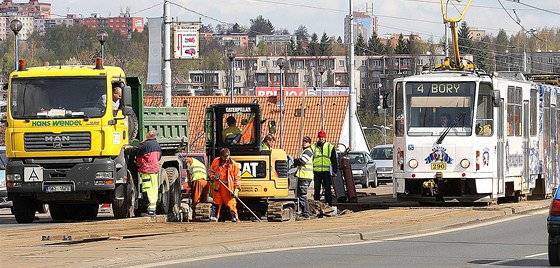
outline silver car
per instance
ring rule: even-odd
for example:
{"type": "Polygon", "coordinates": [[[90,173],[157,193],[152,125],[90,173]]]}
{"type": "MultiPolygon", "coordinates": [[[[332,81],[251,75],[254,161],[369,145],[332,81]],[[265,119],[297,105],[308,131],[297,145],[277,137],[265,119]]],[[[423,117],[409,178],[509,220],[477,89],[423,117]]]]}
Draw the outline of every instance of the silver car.
{"type": "Polygon", "coordinates": [[[386,144],[384,145],[379,145],[374,147],[371,152],[371,156],[376,164],[378,180],[379,182],[388,183],[392,183],[393,179],[392,180],[393,172],[393,144],[386,144]]]}
{"type": "Polygon", "coordinates": [[[347,156],[349,159],[352,168],[352,172],[355,184],[361,184],[362,188],[368,188],[369,185],[374,188],[378,186],[378,182],[377,178],[376,167],[374,162],[369,153],[364,151],[350,151],[347,156]]]}

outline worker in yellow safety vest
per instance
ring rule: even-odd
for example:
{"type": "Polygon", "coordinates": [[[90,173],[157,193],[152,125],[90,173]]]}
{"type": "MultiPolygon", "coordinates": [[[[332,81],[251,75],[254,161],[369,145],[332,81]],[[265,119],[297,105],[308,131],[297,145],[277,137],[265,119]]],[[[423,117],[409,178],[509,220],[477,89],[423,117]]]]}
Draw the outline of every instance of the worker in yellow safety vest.
{"type": "Polygon", "coordinates": [[[272,148],[272,143],[276,141],[275,137],[271,134],[267,134],[263,140],[261,146],[262,146],[262,150],[271,150],[272,148]]]}
{"type": "Polygon", "coordinates": [[[301,212],[301,216],[305,219],[309,219],[310,215],[309,212],[307,196],[307,191],[310,184],[313,179],[314,174],[313,171],[313,152],[311,148],[311,138],[308,136],[304,136],[302,140],[302,148],[303,150],[298,158],[294,159],[294,165],[298,167],[296,174],[298,181],[297,195],[299,208],[301,212]]]}
{"type": "MultiPolygon", "coordinates": [[[[191,183],[191,190],[192,210],[196,212],[196,207],[198,203],[203,202],[208,202],[209,191],[210,187],[207,181],[207,170],[204,164],[200,161],[195,158],[187,157],[185,160],[189,170],[189,180],[191,183]]],[[[196,220],[196,213],[193,213],[193,220],[196,220]]]]}
{"type": "Polygon", "coordinates": [[[326,203],[331,206],[332,202],[331,177],[335,177],[338,169],[338,165],[336,153],[334,145],[326,141],[326,133],[323,129],[318,132],[318,140],[316,144],[311,145],[311,148],[314,154],[313,164],[314,182],[314,200],[320,200],[321,192],[321,185],[324,189],[326,203]]]}

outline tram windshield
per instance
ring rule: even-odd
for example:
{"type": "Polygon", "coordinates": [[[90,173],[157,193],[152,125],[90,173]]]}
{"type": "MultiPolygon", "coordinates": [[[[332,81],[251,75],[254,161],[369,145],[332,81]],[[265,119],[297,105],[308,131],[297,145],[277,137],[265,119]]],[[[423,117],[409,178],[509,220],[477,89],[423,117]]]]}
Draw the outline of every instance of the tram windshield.
{"type": "Polygon", "coordinates": [[[405,87],[407,102],[407,129],[409,135],[423,135],[436,136],[446,128],[454,126],[448,133],[449,136],[466,136],[471,135],[473,122],[472,117],[474,108],[475,92],[476,85],[475,82],[408,82],[405,87]],[[464,113],[464,117],[460,115],[464,113]]]}

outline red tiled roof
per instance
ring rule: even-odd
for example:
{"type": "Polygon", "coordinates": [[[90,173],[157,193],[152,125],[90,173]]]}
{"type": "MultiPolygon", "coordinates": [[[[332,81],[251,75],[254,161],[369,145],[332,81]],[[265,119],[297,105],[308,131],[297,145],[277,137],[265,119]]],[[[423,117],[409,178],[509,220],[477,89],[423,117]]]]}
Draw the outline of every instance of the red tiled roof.
{"type": "MultiPolygon", "coordinates": [[[[172,98],[172,106],[182,106],[185,100],[189,105],[190,148],[192,152],[205,152],[204,129],[204,116],[205,108],[211,104],[220,103],[230,103],[230,97],[224,96],[178,96],[172,98]]],[[[301,117],[296,115],[298,109],[301,109],[303,97],[286,97],[286,102],[283,119],[283,148],[287,153],[295,156],[301,145],[300,131],[301,117]]],[[[348,96],[325,96],[325,130],[327,134],[327,140],[333,143],[339,142],[344,120],[348,106],[348,96]]],[[[316,140],[317,134],[321,127],[321,98],[318,96],[307,96],[305,99],[306,112],[303,127],[303,134],[311,137],[314,142],[316,140]]],[[[278,105],[276,97],[248,97],[240,96],[234,98],[234,103],[251,103],[256,99],[261,105],[263,119],[276,120],[277,124],[275,149],[279,147],[279,129],[280,125],[279,114],[280,110],[278,105]]],[[[161,106],[163,98],[159,96],[155,97],[149,97],[145,97],[144,102],[146,106],[161,106]]],[[[268,131],[268,127],[263,127],[263,135],[268,131]]]]}

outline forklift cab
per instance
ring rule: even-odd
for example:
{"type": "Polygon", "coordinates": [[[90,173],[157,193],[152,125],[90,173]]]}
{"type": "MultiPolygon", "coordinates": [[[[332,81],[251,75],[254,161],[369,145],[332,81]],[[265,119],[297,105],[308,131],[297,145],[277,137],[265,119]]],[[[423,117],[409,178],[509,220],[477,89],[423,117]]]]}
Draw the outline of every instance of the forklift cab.
{"type": "Polygon", "coordinates": [[[207,155],[212,159],[219,155],[219,148],[228,148],[233,155],[253,155],[261,153],[261,130],[262,126],[261,121],[261,109],[259,104],[253,103],[249,104],[213,104],[206,108],[205,121],[206,147],[207,155]]]}

